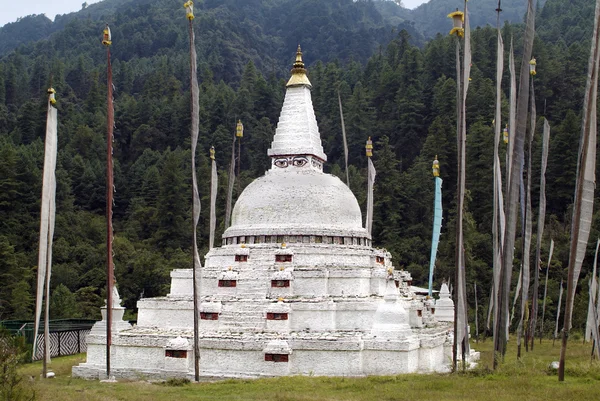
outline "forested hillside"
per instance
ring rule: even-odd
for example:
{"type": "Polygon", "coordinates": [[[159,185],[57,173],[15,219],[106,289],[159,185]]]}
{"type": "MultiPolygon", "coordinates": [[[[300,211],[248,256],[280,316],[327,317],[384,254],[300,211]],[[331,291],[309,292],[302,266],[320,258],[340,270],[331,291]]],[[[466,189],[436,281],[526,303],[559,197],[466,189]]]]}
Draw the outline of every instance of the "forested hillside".
{"type": "MultiPolygon", "coordinates": [[[[189,97],[186,21],[180,2],[161,0],[108,0],[97,5],[107,12],[71,19],[47,39],[23,45],[0,59],[0,319],[31,319],[37,259],[46,90],[51,81],[57,92],[59,116],[58,182],[51,314],[55,317],[97,317],[104,295],[106,79],[105,50],[99,41],[104,19],[111,23],[115,95],[115,267],[119,290],[131,317],[138,298],[167,294],[170,270],[191,266],[189,97]]],[[[328,161],[326,170],[342,177],[343,155],[336,90],[341,91],[350,151],[350,185],[363,208],[366,202],[365,140],[372,135],[377,173],[373,235],[377,246],[390,250],[396,267],[410,269],[416,285],[425,285],[428,270],[433,201],[432,160],[437,154],[442,168],[444,219],[435,284],[453,275],[456,160],[454,40],[440,34],[420,48],[409,31],[387,29],[371,2],[344,0],[208,0],[197,7],[196,26],[199,67],[201,124],[198,157],[198,176],[203,205],[200,226],[200,245],[204,254],[208,244],[209,147],[215,145],[219,169],[218,236],[222,231],[228,166],[236,119],[241,119],[245,125],[241,164],[241,190],[270,165],[266,155],[276,124],[297,42],[302,44],[313,88],[313,101],[328,161]]],[[[539,33],[534,49],[539,71],[535,78],[537,114],[549,119],[552,129],[547,178],[548,215],[542,257],[546,261],[550,237],[557,243],[550,272],[548,322],[554,319],[560,279],[566,276],[569,232],[589,39],[587,34],[576,35],[565,28],[563,0],[548,0],[538,15],[539,33]]],[[[472,31],[473,62],[468,100],[467,177],[468,200],[465,231],[468,288],[481,287],[479,305],[486,305],[491,276],[492,157],[496,31],[490,26],[472,31]]],[[[573,327],[582,327],[587,307],[587,282],[593,249],[585,262],[573,327]]],[[[588,9],[592,0],[578,0],[572,6],[573,24],[582,32],[591,32],[588,9]]],[[[522,25],[505,24],[503,30],[507,50],[512,35],[519,63],[522,25]]],[[[539,131],[535,138],[534,174],[539,174],[539,131]]],[[[537,211],[538,179],[533,179],[533,208],[537,211]]],[[[596,213],[591,238],[599,236],[596,213]]],[[[503,82],[508,98],[508,67],[503,82]]]]}
{"type": "MultiPolygon", "coordinates": [[[[439,33],[445,34],[449,31],[447,15],[454,10],[464,8],[464,0],[430,0],[413,10],[409,10],[399,7],[392,1],[380,1],[374,2],[382,15],[391,22],[402,21],[410,21],[418,32],[422,33],[426,38],[430,38],[439,33]]],[[[490,25],[496,27],[497,17],[498,0],[477,0],[469,4],[470,13],[472,26],[484,27],[490,25]]],[[[500,6],[503,11],[500,15],[500,22],[518,23],[522,22],[526,11],[526,2],[519,0],[500,0],[500,6]]],[[[538,0],[539,6],[543,4],[544,0],[538,0]]]]}

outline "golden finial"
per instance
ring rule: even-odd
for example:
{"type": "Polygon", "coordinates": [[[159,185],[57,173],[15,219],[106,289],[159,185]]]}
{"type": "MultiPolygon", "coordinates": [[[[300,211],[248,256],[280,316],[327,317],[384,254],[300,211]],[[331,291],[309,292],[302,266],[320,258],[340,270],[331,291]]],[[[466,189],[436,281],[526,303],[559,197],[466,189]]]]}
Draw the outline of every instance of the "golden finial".
{"type": "Polygon", "coordinates": [[[278,302],[283,302],[284,300],[284,298],[282,297],[278,297],[278,302]]]}
{"type": "Polygon", "coordinates": [[[286,86],[288,87],[293,86],[303,85],[308,86],[310,89],[312,86],[307,76],[307,71],[304,64],[302,57],[302,53],[300,45],[298,45],[295,62],[291,71],[292,76],[290,78],[286,86]]]}
{"type": "Polygon", "coordinates": [[[285,267],[284,266],[280,266],[279,269],[279,271],[284,271],[285,269],[285,267]]]}
{"type": "Polygon", "coordinates": [[[49,96],[49,101],[53,106],[56,102],[55,95],[56,92],[54,88],[50,87],[47,91],[47,92],[49,96]]]}
{"type": "Polygon", "coordinates": [[[103,31],[103,37],[102,44],[106,46],[110,46],[112,43],[111,32],[109,27],[107,23],[103,31]]]}
{"type": "Polygon", "coordinates": [[[183,6],[186,10],[186,16],[190,21],[194,19],[195,17],[194,18],[193,4],[194,4],[192,0],[188,0],[190,1],[185,2],[183,6]]]}
{"type": "Polygon", "coordinates": [[[370,136],[369,136],[365,146],[366,154],[367,157],[372,157],[373,146],[372,141],[370,136]]]}
{"type": "Polygon", "coordinates": [[[286,244],[284,241],[281,245],[281,248],[284,249],[286,248],[286,244]]]}
{"type": "Polygon", "coordinates": [[[244,243],[242,243],[241,246],[241,248],[246,248],[246,244],[244,243]]]}
{"type": "Polygon", "coordinates": [[[439,177],[440,169],[439,160],[438,162],[437,155],[436,155],[432,166],[433,176],[435,177],[439,177]]]}
{"type": "Polygon", "coordinates": [[[243,125],[241,121],[242,120],[238,120],[238,122],[236,125],[236,137],[240,138],[243,137],[244,126],[243,125]]]}
{"type": "Polygon", "coordinates": [[[464,35],[464,13],[456,9],[456,11],[449,14],[448,17],[453,19],[453,27],[449,34],[452,35],[456,35],[459,37],[463,37],[464,35]]]}
{"type": "Polygon", "coordinates": [[[536,75],[536,59],[534,58],[532,58],[529,63],[529,68],[531,77],[536,75]]]}
{"type": "Polygon", "coordinates": [[[231,267],[230,265],[228,268],[229,271],[232,271],[233,269],[232,265],[231,267]]]}
{"type": "Polygon", "coordinates": [[[210,151],[210,159],[215,160],[215,151],[214,146],[211,146],[210,151]]]}

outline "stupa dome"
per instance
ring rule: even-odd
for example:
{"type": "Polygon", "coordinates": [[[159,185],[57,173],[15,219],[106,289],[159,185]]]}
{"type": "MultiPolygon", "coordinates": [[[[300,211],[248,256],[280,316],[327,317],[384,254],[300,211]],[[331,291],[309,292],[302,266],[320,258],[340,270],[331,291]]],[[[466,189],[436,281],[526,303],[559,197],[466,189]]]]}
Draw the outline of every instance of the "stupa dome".
{"type": "Polygon", "coordinates": [[[298,167],[291,166],[284,169],[269,170],[266,175],[256,180],[246,187],[237,201],[232,214],[232,226],[225,232],[224,237],[267,235],[316,235],[367,238],[367,232],[362,226],[361,210],[353,193],[338,177],[324,173],[310,166],[298,167]]]}

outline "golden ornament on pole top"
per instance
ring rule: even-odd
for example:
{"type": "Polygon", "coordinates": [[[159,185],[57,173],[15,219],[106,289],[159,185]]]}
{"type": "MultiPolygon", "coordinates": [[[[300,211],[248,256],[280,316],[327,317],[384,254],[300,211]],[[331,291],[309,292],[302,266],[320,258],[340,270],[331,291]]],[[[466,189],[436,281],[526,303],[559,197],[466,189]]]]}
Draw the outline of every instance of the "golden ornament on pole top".
{"type": "Polygon", "coordinates": [[[435,177],[439,177],[440,173],[440,164],[439,166],[438,156],[436,155],[432,165],[432,170],[434,178],[435,177]]]}
{"type": "Polygon", "coordinates": [[[189,0],[183,5],[186,10],[186,16],[190,21],[194,19],[195,17],[194,18],[193,4],[194,4],[192,0],[189,0]]]}
{"type": "Polygon", "coordinates": [[[238,120],[238,122],[236,126],[236,137],[240,138],[244,136],[243,135],[244,128],[242,123],[241,120],[238,120]]]}
{"type": "Polygon", "coordinates": [[[529,63],[529,71],[531,76],[535,76],[536,74],[536,59],[534,58],[532,58],[529,63]]]}
{"type": "Polygon", "coordinates": [[[368,157],[372,157],[373,146],[372,141],[370,136],[366,142],[365,151],[366,149],[366,156],[368,157]]]}
{"type": "Polygon", "coordinates": [[[509,140],[509,132],[508,123],[503,130],[503,140],[505,144],[508,144],[509,140]]]}
{"type": "Polygon", "coordinates": [[[56,93],[55,89],[51,87],[47,90],[47,92],[49,96],[49,101],[53,106],[56,102],[55,93],[56,93]]]}
{"type": "Polygon", "coordinates": [[[102,44],[106,46],[110,46],[112,43],[111,32],[109,27],[107,23],[103,31],[103,37],[102,44]]]}
{"type": "Polygon", "coordinates": [[[456,11],[449,14],[448,13],[448,18],[452,18],[453,22],[453,27],[450,32],[449,34],[451,35],[455,35],[459,37],[463,37],[464,35],[464,13],[460,11],[457,9],[456,11]]]}
{"type": "Polygon", "coordinates": [[[211,146],[210,151],[210,158],[211,160],[215,160],[215,151],[214,146],[211,146]]]}

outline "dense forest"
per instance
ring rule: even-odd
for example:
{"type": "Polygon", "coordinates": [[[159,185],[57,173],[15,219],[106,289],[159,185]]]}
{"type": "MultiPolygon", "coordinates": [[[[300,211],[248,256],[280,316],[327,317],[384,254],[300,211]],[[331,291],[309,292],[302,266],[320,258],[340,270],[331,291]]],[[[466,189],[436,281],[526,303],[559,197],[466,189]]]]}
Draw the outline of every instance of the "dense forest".
{"type": "MultiPolygon", "coordinates": [[[[111,24],[115,98],[115,264],[117,284],[130,318],[134,318],[137,299],[167,294],[170,270],[191,266],[189,66],[185,12],[177,0],[107,0],[46,25],[42,16],[27,17],[39,31],[24,30],[15,50],[1,49],[0,64],[0,319],[31,319],[34,302],[45,125],[46,89],[51,84],[57,91],[59,118],[57,217],[54,242],[51,306],[52,318],[75,317],[97,318],[104,297],[105,255],[106,52],[99,40],[105,21],[111,24]]],[[[432,159],[439,156],[443,186],[444,222],[436,272],[436,286],[454,274],[454,237],[456,166],[455,48],[452,37],[439,33],[426,43],[413,22],[390,25],[390,17],[379,12],[382,6],[369,1],[333,0],[207,0],[197,4],[195,25],[199,67],[201,121],[197,171],[203,207],[200,224],[200,246],[204,254],[208,247],[209,147],[216,147],[219,172],[218,237],[222,234],[231,144],[237,118],[246,126],[242,143],[240,189],[264,172],[269,163],[266,151],[272,140],[297,42],[302,44],[313,88],[312,97],[328,162],[327,172],[345,177],[337,92],[342,96],[349,149],[350,186],[364,209],[366,202],[366,160],[363,147],[369,135],[373,138],[376,173],[373,233],[375,245],[390,250],[396,267],[410,270],[416,285],[425,285],[428,271],[433,201],[432,159]]],[[[542,256],[544,273],[550,239],[556,243],[548,290],[547,329],[553,328],[560,279],[566,276],[570,221],[592,17],[592,0],[549,0],[539,4],[534,52],[539,70],[535,79],[537,115],[548,119],[552,128],[547,177],[548,212],[542,256]]],[[[490,288],[492,259],[492,170],[495,85],[496,29],[488,24],[472,31],[473,61],[467,107],[467,205],[465,237],[468,288],[490,288]]],[[[594,252],[591,246],[583,268],[575,309],[574,328],[582,328],[587,310],[587,285],[594,252]]],[[[507,50],[512,39],[519,64],[523,25],[508,22],[502,25],[507,50]]],[[[539,177],[541,132],[534,133],[533,175],[539,177]]],[[[508,67],[503,80],[505,117],[508,110],[508,67]]],[[[533,207],[536,211],[540,179],[533,178],[533,207]]],[[[600,235],[596,212],[590,243],[600,235]]],[[[479,305],[487,306],[488,294],[480,289],[479,305]]],[[[522,256],[518,244],[514,265],[517,270],[522,256]]],[[[452,23],[439,7],[448,30],[452,23]]],[[[480,308],[480,322],[484,321],[485,308],[480,308]]],[[[2,41],[9,23],[0,33],[2,41]]]]}

